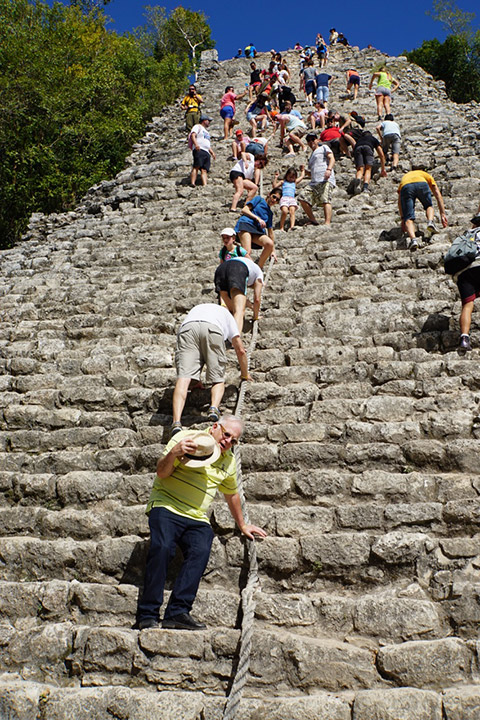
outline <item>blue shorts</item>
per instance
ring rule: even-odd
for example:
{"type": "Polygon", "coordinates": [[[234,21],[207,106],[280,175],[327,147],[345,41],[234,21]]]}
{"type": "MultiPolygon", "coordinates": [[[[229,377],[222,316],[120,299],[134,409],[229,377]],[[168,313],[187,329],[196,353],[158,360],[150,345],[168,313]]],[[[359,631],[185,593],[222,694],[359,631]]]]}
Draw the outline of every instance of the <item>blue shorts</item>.
{"type": "Polygon", "coordinates": [[[224,119],[228,118],[233,119],[234,115],[234,110],[232,106],[226,106],[220,110],[220,114],[223,119],[224,119]]]}
{"type": "Polygon", "coordinates": [[[305,91],[306,95],[313,94],[315,91],[315,82],[312,80],[307,80],[305,83],[305,91]]]}
{"type": "Polygon", "coordinates": [[[403,186],[400,192],[400,197],[402,212],[403,221],[415,219],[415,200],[417,199],[421,202],[424,209],[432,206],[432,196],[428,183],[420,181],[421,182],[408,183],[407,185],[403,186]]]}

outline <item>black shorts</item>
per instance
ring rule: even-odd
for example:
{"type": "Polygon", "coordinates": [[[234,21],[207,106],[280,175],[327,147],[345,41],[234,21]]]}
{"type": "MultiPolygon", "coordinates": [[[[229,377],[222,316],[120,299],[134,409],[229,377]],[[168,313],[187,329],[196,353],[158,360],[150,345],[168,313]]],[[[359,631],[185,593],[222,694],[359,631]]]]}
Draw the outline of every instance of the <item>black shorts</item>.
{"type": "Polygon", "coordinates": [[[359,146],[355,146],[354,151],[354,160],[356,168],[359,168],[367,165],[371,167],[374,163],[374,155],[373,151],[370,146],[364,145],[359,146]]]}
{"type": "Polygon", "coordinates": [[[230,298],[230,292],[232,288],[236,288],[246,295],[247,291],[247,282],[249,274],[249,270],[245,263],[239,261],[232,260],[224,262],[217,267],[214,278],[215,288],[218,295],[222,291],[227,292],[230,298]]]}
{"type": "Polygon", "coordinates": [[[462,301],[462,305],[475,300],[478,297],[480,297],[480,267],[477,266],[472,268],[468,268],[457,277],[457,285],[462,301]]]}
{"type": "Polygon", "coordinates": [[[209,152],[201,149],[199,150],[193,149],[193,167],[196,169],[205,170],[208,172],[210,169],[211,160],[211,156],[209,152]]]}
{"type": "Polygon", "coordinates": [[[229,178],[231,182],[234,182],[234,180],[240,177],[245,180],[245,176],[243,172],[231,170],[230,173],[229,178]]]}
{"type": "Polygon", "coordinates": [[[358,76],[350,76],[348,80],[348,84],[353,85],[360,85],[360,77],[358,76]]]}

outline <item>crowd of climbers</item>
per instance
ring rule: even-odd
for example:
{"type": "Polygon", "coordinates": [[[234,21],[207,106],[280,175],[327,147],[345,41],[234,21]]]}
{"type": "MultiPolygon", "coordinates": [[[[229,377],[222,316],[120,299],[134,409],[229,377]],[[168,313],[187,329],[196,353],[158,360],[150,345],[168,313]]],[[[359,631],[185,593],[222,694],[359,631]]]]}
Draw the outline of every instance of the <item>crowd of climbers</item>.
{"type": "MultiPolygon", "coordinates": [[[[219,302],[196,305],[186,316],[178,330],[175,357],[177,377],[173,395],[173,417],[169,442],[157,465],[157,473],[147,507],[151,536],[143,593],[139,602],[137,622],[140,629],[158,627],[168,565],[178,544],[184,557],[165,611],[162,626],[169,629],[199,630],[206,626],[190,615],[200,580],[209,558],[213,535],[206,513],[218,489],[224,494],[230,511],[241,532],[249,539],[266,536],[262,529],[244,522],[236,480],[236,468],[232,447],[238,442],[244,426],[239,418],[219,413],[225,388],[226,346],[229,342],[236,353],[243,381],[251,381],[242,335],[246,308],[252,309],[254,321],[258,321],[264,280],[263,267],[270,256],[275,257],[273,209],[280,204],[279,231],[296,230],[296,212],[300,204],[309,224],[319,225],[314,210],[323,209],[325,226],[332,221],[332,199],[335,187],[335,163],[342,157],[353,160],[356,172],[347,189],[352,195],[369,192],[377,154],[379,177],[386,177],[387,169],[396,176],[401,148],[401,130],[391,111],[391,96],[400,85],[384,65],[372,73],[368,88],[375,86],[376,135],[366,128],[366,120],[354,110],[344,115],[329,107],[331,85],[339,80],[328,73],[329,56],[337,44],[349,45],[344,35],[331,28],[328,46],[320,33],[312,47],[295,46],[300,62],[299,84],[281,54],[272,50],[269,63],[259,63],[255,46],[251,42],[243,52],[250,61],[250,76],[242,93],[236,93],[233,85],[226,86],[218,109],[223,123],[223,139],[234,163],[228,176],[234,190],[229,211],[239,215],[234,227],[223,228],[217,266],[212,278],[219,302]],[[201,371],[206,367],[206,382],[211,385],[208,419],[212,424],[208,432],[183,430],[182,415],[189,390],[201,387],[201,371]],[[286,157],[295,157],[310,149],[308,164],[291,165],[281,179],[277,171],[265,198],[259,192],[262,171],[268,164],[269,149],[275,139],[286,157]],[[238,102],[247,96],[245,114],[248,131],[240,127],[238,102]],[[309,110],[305,118],[296,106],[298,92],[309,110]],[[254,263],[252,250],[262,251],[254,263]],[[252,301],[246,296],[251,287],[252,301]]],[[[398,209],[410,251],[419,248],[415,222],[415,203],[418,198],[425,211],[427,222],[422,241],[429,243],[438,230],[434,220],[433,193],[443,228],[448,224],[442,195],[432,175],[416,169],[398,178],[398,209]]],[[[203,99],[193,84],[181,102],[193,160],[189,183],[195,188],[199,172],[202,186],[207,184],[213,153],[209,128],[212,118],[202,112],[203,99]]],[[[480,206],[471,233],[479,249],[473,262],[455,275],[462,301],[460,349],[471,350],[469,333],[474,300],[480,295],[480,206]]],[[[362,81],[356,68],[350,67],[345,74],[346,98],[356,101],[362,81]]]]}

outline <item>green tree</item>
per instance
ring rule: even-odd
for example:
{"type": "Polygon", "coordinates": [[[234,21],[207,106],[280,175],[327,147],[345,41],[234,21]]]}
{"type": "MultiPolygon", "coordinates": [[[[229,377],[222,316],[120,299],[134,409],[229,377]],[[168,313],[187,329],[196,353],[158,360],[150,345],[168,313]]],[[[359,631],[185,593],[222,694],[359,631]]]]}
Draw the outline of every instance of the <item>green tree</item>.
{"type": "Polygon", "coordinates": [[[215,47],[215,42],[211,39],[211,29],[208,24],[206,16],[200,12],[195,12],[179,6],[175,8],[168,17],[164,8],[158,6],[149,6],[145,7],[147,22],[146,27],[140,30],[144,46],[150,46],[154,55],[158,60],[162,60],[166,55],[174,54],[181,58],[188,57],[192,64],[192,68],[196,70],[201,51],[215,47]]]}
{"type": "Polygon", "coordinates": [[[475,13],[467,13],[458,8],[453,0],[433,0],[433,10],[429,14],[444,25],[445,29],[450,33],[443,44],[436,39],[425,41],[420,47],[406,54],[409,60],[419,65],[436,78],[444,81],[447,93],[452,100],[461,103],[468,102],[472,100],[480,101],[480,30],[475,31],[473,24],[475,13]]]}
{"type": "Polygon", "coordinates": [[[474,33],[472,27],[476,14],[463,11],[459,8],[453,0],[433,0],[433,10],[426,13],[442,24],[449,35],[465,36],[467,39],[471,39],[474,33]]]}
{"type": "Polygon", "coordinates": [[[21,0],[0,0],[0,92],[2,99],[2,113],[0,117],[0,247],[10,246],[25,229],[30,213],[38,211],[49,212],[67,210],[90,186],[120,170],[132,145],[143,133],[145,122],[179,94],[186,81],[190,67],[189,62],[182,62],[177,54],[165,54],[160,61],[144,53],[134,36],[120,36],[105,29],[105,15],[97,8],[86,15],[80,7],[21,0]]]}

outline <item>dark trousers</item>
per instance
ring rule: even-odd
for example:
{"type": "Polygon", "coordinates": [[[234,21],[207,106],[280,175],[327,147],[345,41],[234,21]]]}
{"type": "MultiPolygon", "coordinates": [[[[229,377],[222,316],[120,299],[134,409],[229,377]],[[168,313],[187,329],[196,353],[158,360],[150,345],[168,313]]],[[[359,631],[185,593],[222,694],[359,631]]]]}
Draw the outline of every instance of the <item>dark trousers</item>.
{"type": "Polygon", "coordinates": [[[151,540],[147,561],[143,593],[138,612],[138,620],[153,619],[158,620],[158,613],[163,601],[164,589],[168,566],[175,553],[177,545],[181,548],[184,560],[175,581],[164,617],[169,618],[182,613],[190,612],[195,599],[200,581],[209,559],[214,534],[209,524],[180,516],[162,507],[153,507],[149,515],[149,521],[151,540]]]}

